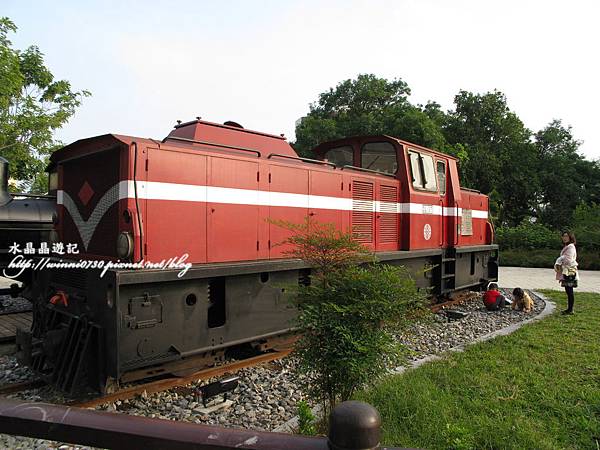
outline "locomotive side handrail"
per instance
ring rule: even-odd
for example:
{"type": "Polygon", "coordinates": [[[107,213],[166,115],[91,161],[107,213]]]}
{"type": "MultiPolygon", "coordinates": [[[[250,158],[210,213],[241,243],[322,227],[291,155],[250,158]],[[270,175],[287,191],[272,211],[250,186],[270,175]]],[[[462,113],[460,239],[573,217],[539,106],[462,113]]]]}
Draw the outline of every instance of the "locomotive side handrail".
{"type": "Polygon", "coordinates": [[[376,170],[363,168],[350,165],[344,165],[341,169],[341,170],[348,169],[373,173],[390,177],[395,178],[396,178],[396,175],[376,170]]]}
{"type": "Polygon", "coordinates": [[[460,238],[460,232],[461,232],[460,228],[462,225],[462,223],[459,224],[459,209],[460,211],[459,203],[457,200],[455,203],[456,212],[455,214],[454,233],[453,242],[453,246],[457,246],[459,242],[460,238]]]}
{"type": "Polygon", "coordinates": [[[272,153],[266,158],[269,159],[272,157],[276,157],[288,159],[299,160],[305,162],[320,164],[332,166],[334,168],[338,167],[333,163],[325,161],[295,156],[272,153]]]}
{"type": "Polygon", "coordinates": [[[223,144],[207,141],[203,141],[173,136],[168,136],[162,141],[163,143],[168,140],[173,140],[185,142],[202,144],[207,145],[236,150],[249,152],[254,153],[260,158],[262,155],[260,151],[253,149],[223,144]]]}

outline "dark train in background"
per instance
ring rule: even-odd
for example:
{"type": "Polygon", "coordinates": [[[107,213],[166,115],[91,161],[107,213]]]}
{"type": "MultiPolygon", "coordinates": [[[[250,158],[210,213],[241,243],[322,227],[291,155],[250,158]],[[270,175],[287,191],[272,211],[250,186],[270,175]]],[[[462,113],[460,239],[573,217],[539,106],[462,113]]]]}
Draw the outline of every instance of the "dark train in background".
{"type": "MultiPolygon", "coordinates": [[[[51,195],[37,195],[20,193],[12,194],[8,191],[9,165],[7,160],[0,156],[0,277],[15,255],[9,253],[10,246],[17,242],[23,248],[27,242],[31,242],[34,248],[38,248],[41,242],[47,242],[53,227],[53,216],[56,210],[56,197],[51,195]]],[[[32,270],[27,270],[20,273],[10,289],[0,289],[0,294],[10,294],[14,296],[30,294],[28,290],[31,286],[32,270]],[[19,289],[17,281],[22,283],[19,289]]],[[[18,274],[18,270],[9,270],[10,274],[18,274]]]]}
{"type": "Polygon", "coordinates": [[[116,384],[157,375],[189,371],[220,358],[226,348],[243,343],[266,349],[289,334],[294,311],[283,286],[305,281],[311,272],[304,262],[286,257],[283,241],[290,233],[266,219],[302,222],[307,218],[332,224],[351,233],[383,261],[409,267],[420,287],[439,297],[467,288],[478,288],[497,278],[497,246],[493,244],[493,230],[488,218],[488,196],[460,187],[456,158],[388,136],[355,137],[321,144],[314,150],[320,160],[301,159],[283,137],[247,130],[231,122],[222,125],[199,120],[180,124],[162,141],[110,134],[79,140],[53,153],[51,163],[57,183],[50,192],[57,200],[52,241],[76,244],[81,252],[71,258],[103,261],[160,261],[185,256],[192,267],[180,278],[181,269],[110,269],[100,278],[100,269],[51,269],[33,272],[34,321],[31,330],[21,330],[16,337],[20,358],[60,388],[68,391],[84,383],[103,391],[116,384]]]}

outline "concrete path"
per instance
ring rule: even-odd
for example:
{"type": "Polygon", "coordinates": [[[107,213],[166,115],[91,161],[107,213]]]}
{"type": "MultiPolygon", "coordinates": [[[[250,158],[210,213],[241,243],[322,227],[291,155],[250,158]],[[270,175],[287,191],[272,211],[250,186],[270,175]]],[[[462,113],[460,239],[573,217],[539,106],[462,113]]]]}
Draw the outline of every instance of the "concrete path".
{"type": "MultiPolygon", "coordinates": [[[[510,267],[500,267],[499,272],[499,287],[510,288],[519,287],[527,289],[543,289],[564,290],[555,279],[555,273],[553,269],[532,268],[510,267]]],[[[576,292],[589,292],[600,293],[600,271],[579,271],[580,278],[576,292]]]]}

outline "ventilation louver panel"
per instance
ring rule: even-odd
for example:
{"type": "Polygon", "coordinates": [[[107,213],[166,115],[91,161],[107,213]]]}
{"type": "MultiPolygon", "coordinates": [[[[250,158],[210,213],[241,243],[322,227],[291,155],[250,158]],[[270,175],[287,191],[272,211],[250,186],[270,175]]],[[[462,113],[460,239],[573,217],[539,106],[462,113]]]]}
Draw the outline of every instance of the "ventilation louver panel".
{"type": "Polygon", "coordinates": [[[397,207],[398,199],[397,188],[393,186],[386,186],[382,185],[380,188],[380,210],[381,216],[379,224],[379,243],[396,243],[398,240],[398,220],[397,207]]]}
{"type": "Polygon", "coordinates": [[[358,181],[354,180],[352,184],[352,197],[353,201],[352,222],[353,235],[356,241],[366,244],[372,244],[374,241],[374,235],[373,231],[374,225],[374,211],[373,184],[368,182],[358,181]]]}

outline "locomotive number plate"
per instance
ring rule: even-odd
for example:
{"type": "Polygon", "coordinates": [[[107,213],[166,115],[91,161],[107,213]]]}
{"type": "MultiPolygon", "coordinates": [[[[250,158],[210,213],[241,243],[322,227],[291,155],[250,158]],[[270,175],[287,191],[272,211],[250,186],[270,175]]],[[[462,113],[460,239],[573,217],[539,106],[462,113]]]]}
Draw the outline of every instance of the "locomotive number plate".
{"type": "Polygon", "coordinates": [[[462,221],[461,234],[464,236],[469,236],[473,235],[472,222],[472,210],[463,208],[462,211],[462,221]]]}
{"type": "Polygon", "coordinates": [[[422,213],[425,214],[433,214],[433,205],[422,205],[422,213]]]}

